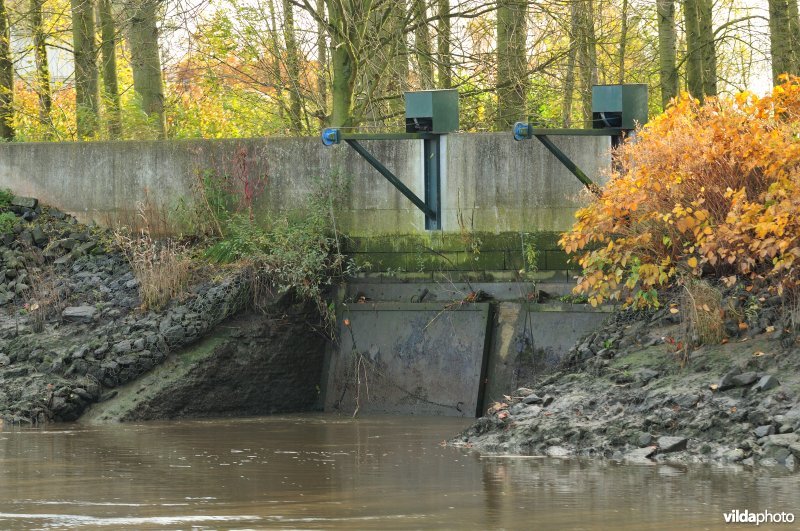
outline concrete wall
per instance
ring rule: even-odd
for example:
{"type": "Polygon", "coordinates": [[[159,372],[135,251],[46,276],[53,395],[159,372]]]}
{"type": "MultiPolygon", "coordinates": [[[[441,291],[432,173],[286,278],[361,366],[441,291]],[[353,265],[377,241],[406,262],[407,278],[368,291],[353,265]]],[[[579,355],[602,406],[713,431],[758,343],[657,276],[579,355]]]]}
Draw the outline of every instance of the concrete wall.
{"type": "MultiPolygon", "coordinates": [[[[492,232],[541,231],[561,232],[572,226],[575,209],[584,203],[586,197],[584,187],[538,140],[514,141],[509,133],[449,135],[447,139],[447,173],[444,187],[444,226],[446,230],[459,230],[458,211],[469,230],[492,232]]],[[[551,140],[594,180],[603,182],[602,171],[610,165],[610,138],[604,137],[552,136],[551,140]]]]}
{"type": "MultiPolygon", "coordinates": [[[[347,145],[325,148],[317,138],[273,138],[269,139],[148,142],[36,143],[0,144],[0,187],[9,187],[17,194],[34,196],[82,219],[105,223],[135,221],[137,202],[164,212],[175,206],[180,199],[191,200],[196,175],[208,170],[230,174],[236,150],[245,149],[250,173],[268,175],[268,187],[257,207],[265,212],[302,206],[315,181],[337,171],[350,180],[350,193],[340,215],[341,228],[350,235],[399,234],[425,234],[423,215],[347,145]]],[[[534,140],[514,142],[509,132],[485,134],[455,134],[446,136],[447,155],[442,186],[445,231],[460,231],[459,217],[468,230],[496,233],[507,231],[562,231],[570,226],[575,208],[580,204],[581,184],[534,140]]],[[[419,196],[423,196],[422,169],[422,141],[363,142],[367,147],[419,196]]],[[[554,137],[554,141],[591,176],[596,176],[609,162],[607,137],[554,137]]]]}
{"type": "MultiPolygon", "coordinates": [[[[481,415],[490,404],[556,369],[577,340],[599,327],[609,314],[610,308],[594,309],[588,306],[556,303],[534,304],[516,301],[464,304],[456,298],[450,302],[422,303],[371,302],[342,305],[338,311],[350,325],[340,324],[338,344],[326,356],[322,387],[325,410],[351,414],[355,411],[365,413],[464,416],[481,415]]],[[[387,289],[390,297],[400,296],[396,287],[387,289]]],[[[424,284],[433,290],[435,286],[424,284]]]]}
{"type": "Polygon", "coordinates": [[[460,416],[473,417],[480,408],[481,378],[486,357],[487,326],[490,314],[490,304],[460,305],[391,303],[348,304],[341,313],[349,322],[348,326],[341,325],[339,332],[340,343],[326,362],[325,410],[352,414],[355,410],[364,413],[460,416]]]}

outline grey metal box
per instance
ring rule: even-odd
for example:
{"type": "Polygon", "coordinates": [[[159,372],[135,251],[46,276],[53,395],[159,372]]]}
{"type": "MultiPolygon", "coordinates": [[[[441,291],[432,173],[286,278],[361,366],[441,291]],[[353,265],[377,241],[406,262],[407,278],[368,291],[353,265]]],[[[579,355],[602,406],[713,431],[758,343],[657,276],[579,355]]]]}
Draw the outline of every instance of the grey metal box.
{"type": "Polygon", "coordinates": [[[618,84],[616,85],[596,85],[592,87],[592,108],[593,128],[598,129],[610,127],[618,127],[624,129],[635,129],[637,125],[644,125],[648,120],[648,88],[646,84],[618,84]]]}
{"type": "Polygon", "coordinates": [[[432,90],[409,92],[405,92],[405,104],[406,132],[412,133],[417,132],[448,133],[457,130],[459,126],[459,116],[458,93],[457,89],[445,89],[441,90],[432,90]]]}

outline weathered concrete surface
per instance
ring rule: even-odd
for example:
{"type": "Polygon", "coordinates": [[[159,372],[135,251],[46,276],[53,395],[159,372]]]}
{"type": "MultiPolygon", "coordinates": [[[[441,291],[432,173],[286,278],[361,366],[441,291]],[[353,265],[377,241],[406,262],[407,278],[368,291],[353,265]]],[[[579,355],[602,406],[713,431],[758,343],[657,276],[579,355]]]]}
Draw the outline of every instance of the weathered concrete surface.
{"type": "Polygon", "coordinates": [[[324,409],[330,411],[460,416],[474,417],[480,403],[481,378],[484,364],[486,331],[490,312],[489,304],[468,304],[464,305],[376,303],[348,305],[342,316],[349,320],[340,329],[340,347],[330,356],[324,409]]]}
{"type": "MultiPolygon", "coordinates": [[[[34,196],[75,216],[82,221],[95,221],[106,224],[137,222],[137,203],[164,216],[182,200],[192,201],[192,188],[205,171],[229,176],[234,170],[234,162],[241,153],[245,153],[247,170],[251,176],[267,175],[268,184],[255,209],[263,212],[285,210],[302,206],[317,180],[336,172],[351,179],[352,193],[342,213],[343,228],[352,233],[368,233],[375,229],[394,232],[415,230],[415,208],[353,151],[346,146],[326,148],[316,138],[272,138],[266,139],[56,143],[21,143],[0,145],[0,187],[9,187],[17,194],[34,196]]],[[[421,142],[398,141],[389,143],[364,143],[417,194],[423,193],[414,180],[417,162],[421,156],[421,142]]],[[[176,220],[166,219],[169,226],[176,220]]]]}
{"type": "MultiPolygon", "coordinates": [[[[446,230],[458,230],[460,217],[470,230],[499,232],[532,230],[561,232],[572,226],[575,209],[582,205],[586,195],[584,187],[559,161],[536,140],[515,142],[509,133],[470,134],[448,135],[447,173],[442,193],[444,214],[443,222],[446,230]]],[[[610,138],[605,137],[552,136],[551,140],[581,168],[594,182],[605,182],[601,171],[610,165],[610,138]]]]}
{"type": "MultiPolygon", "coordinates": [[[[451,295],[449,301],[438,285],[427,283],[387,284],[384,289],[369,290],[370,284],[357,284],[356,300],[352,289],[345,290],[347,303],[342,313],[350,325],[342,325],[340,343],[330,355],[327,370],[325,409],[329,410],[432,415],[464,415],[483,414],[487,405],[546,372],[552,372],[565,359],[577,340],[599,327],[610,312],[610,308],[594,309],[588,306],[559,303],[537,304],[522,302],[463,303],[464,295],[451,295]],[[364,293],[369,293],[385,301],[393,298],[409,302],[356,302],[364,293]],[[417,302],[423,290],[429,290],[431,298],[440,302],[417,302]]],[[[509,283],[519,290],[523,284],[509,283]]],[[[525,293],[516,297],[525,301],[525,293]]],[[[495,284],[494,291],[504,291],[495,284]]]]}
{"type": "MultiPolygon", "coordinates": [[[[154,216],[160,212],[165,229],[176,225],[167,213],[181,200],[191,200],[193,183],[206,171],[231,174],[237,153],[244,153],[250,175],[267,175],[268,183],[264,196],[255,207],[262,213],[302,206],[315,181],[337,172],[349,181],[349,194],[339,214],[340,230],[352,236],[370,236],[378,234],[425,234],[423,215],[347,145],[325,148],[317,138],[272,138],[268,139],[59,143],[0,143],[0,187],[10,187],[16,194],[37,197],[42,201],[75,215],[81,221],[134,224],[137,220],[137,205],[144,205],[154,216]]],[[[509,133],[448,135],[442,187],[445,232],[562,231],[571,225],[573,212],[581,203],[582,185],[536,141],[514,142],[509,133]]],[[[422,141],[363,142],[363,143],[417,195],[422,196],[422,141]]],[[[558,137],[553,140],[591,177],[609,165],[609,139],[604,137],[558,137]]]]}
{"type": "Polygon", "coordinates": [[[491,352],[487,369],[487,384],[484,407],[495,401],[502,401],[503,395],[509,395],[517,388],[556,368],[567,356],[570,350],[580,338],[597,329],[611,313],[611,307],[595,309],[587,305],[578,305],[562,303],[538,304],[511,302],[501,302],[495,306],[491,352]]]}
{"type": "Polygon", "coordinates": [[[455,278],[426,281],[419,280],[402,282],[403,274],[395,278],[367,277],[351,281],[346,285],[345,300],[355,303],[359,300],[389,302],[434,302],[441,301],[450,302],[468,297],[472,292],[481,293],[485,297],[494,301],[512,301],[529,300],[537,297],[537,293],[546,298],[556,298],[570,294],[574,284],[565,280],[561,282],[554,281],[514,280],[487,282],[489,281],[467,281],[455,278]]]}

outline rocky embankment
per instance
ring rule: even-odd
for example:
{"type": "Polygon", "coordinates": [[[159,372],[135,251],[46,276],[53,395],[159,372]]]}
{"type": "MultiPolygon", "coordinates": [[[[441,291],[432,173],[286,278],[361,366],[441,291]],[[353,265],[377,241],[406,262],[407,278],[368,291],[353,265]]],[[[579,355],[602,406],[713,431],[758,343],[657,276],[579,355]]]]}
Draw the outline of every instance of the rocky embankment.
{"type": "Polygon", "coordinates": [[[489,412],[452,442],[487,452],[531,455],[600,457],[626,461],[667,461],[736,463],[800,469],[800,344],[792,333],[800,316],[792,314],[780,297],[754,296],[744,292],[727,297],[736,305],[747,307],[745,323],[726,323],[728,337],[724,344],[703,346],[685,354],[680,341],[684,328],[679,316],[665,310],[649,316],[619,315],[601,331],[590,335],[575,347],[565,367],[493,405],[489,412]]]}
{"type": "Polygon", "coordinates": [[[160,363],[172,352],[198,340],[224,319],[240,309],[244,302],[244,283],[235,272],[218,281],[199,285],[160,312],[140,312],[139,284],[124,256],[113,250],[108,232],[79,224],[76,220],[54,209],[40,206],[35,199],[16,197],[6,210],[17,216],[12,230],[0,236],[0,406],[0,419],[13,423],[34,423],[75,420],[89,405],[113,394],[112,389],[136,378],[160,363]]]}

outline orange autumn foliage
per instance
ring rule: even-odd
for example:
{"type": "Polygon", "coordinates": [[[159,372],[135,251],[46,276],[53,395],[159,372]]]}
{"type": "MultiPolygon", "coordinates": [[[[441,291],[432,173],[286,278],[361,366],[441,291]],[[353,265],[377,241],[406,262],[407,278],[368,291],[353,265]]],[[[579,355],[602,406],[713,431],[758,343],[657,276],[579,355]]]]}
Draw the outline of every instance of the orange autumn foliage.
{"type": "Polygon", "coordinates": [[[561,237],[560,244],[569,253],[573,253],[582,270],[575,292],[587,295],[593,305],[614,299],[638,306],[658,306],[658,292],[674,284],[682,275],[715,276],[727,280],[765,278],[781,289],[797,285],[800,277],[800,77],[785,77],[770,95],[761,98],[746,92],[732,98],[708,99],[704,105],[684,94],[667,111],[639,131],[637,142],[625,142],[615,153],[618,162],[600,196],[577,213],[575,226],[561,237]]]}

